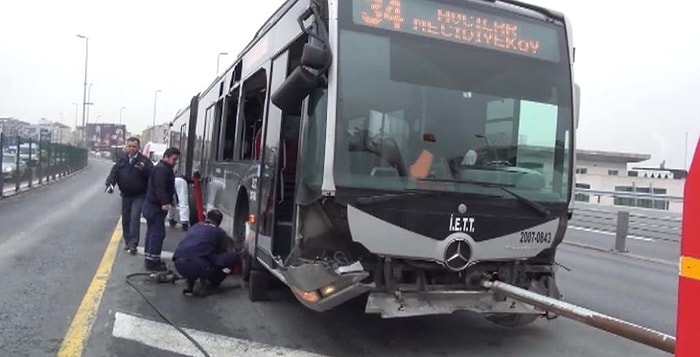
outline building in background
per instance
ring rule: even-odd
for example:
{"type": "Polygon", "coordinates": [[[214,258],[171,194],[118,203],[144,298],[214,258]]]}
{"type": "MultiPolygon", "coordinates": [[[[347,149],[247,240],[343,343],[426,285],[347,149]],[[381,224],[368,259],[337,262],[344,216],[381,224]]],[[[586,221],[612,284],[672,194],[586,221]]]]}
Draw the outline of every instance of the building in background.
{"type": "Polygon", "coordinates": [[[126,135],[126,126],[122,124],[104,123],[92,123],[86,125],[86,130],[87,138],[86,136],[87,147],[92,150],[99,150],[108,149],[112,147],[117,147],[125,145],[126,135]]]}
{"type": "MultiPolygon", "coordinates": [[[[67,144],[71,144],[73,135],[72,132],[71,127],[61,123],[57,122],[52,122],[42,118],[37,126],[39,128],[39,132],[41,132],[41,129],[48,130],[50,134],[49,135],[52,143],[67,144]]],[[[38,140],[38,135],[36,138],[32,138],[38,140]]]]}
{"type": "Polygon", "coordinates": [[[57,122],[52,122],[43,118],[37,124],[33,124],[13,118],[0,118],[0,131],[5,135],[7,142],[13,145],[18,136],[25,140],[31,139],[34,142],[39,141],[43,131],[44,134],[43,139],[50,138],[52,143],[71,144],[73,137],[71,127],[57,122]]]}
{"type": "Polygon", "coordinates": [[[154,127],[152,126],[146,129],[142,132],[141,136],[142,146],[149,142],[157,143],[162,144],[169,144],[170,127],[170,123],[166,123],[158,125],[154,127]]]}
{"type": "Polygon", "coordinates": [[[30,123],[26,122],[10,117],[0,118],[0,133],[3,133],[8,139],[13,137],[17,137],[21,132],[24,127],[31,125],[30,123]]]}
{"type": "MultiPolygon", "coordinates": [[[[599,191],[609,191],[643,193],[682,197],[687,174],[686,170],[669,169],[665,168],[663,163],[657,167],[642,166],[641,163],[650,159],[651,155],[599,151],[577,150],[576,161],[576,188],[581,189],[587,189],[599,191]]],[[[616,197],[612,195],[598,195],[586,193],[576,193],[575,201],[595,204],[634,207],[678,212],[682,212],[682,203],[663,199],[645,198],[616,197]]]]}

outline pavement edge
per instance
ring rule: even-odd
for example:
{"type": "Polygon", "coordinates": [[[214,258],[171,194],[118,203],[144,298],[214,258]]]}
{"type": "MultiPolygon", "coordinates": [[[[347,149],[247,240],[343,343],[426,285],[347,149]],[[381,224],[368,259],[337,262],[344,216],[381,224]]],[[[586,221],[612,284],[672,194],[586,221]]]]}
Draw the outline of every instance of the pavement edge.
{"type": "Polygon", "coordinates": [[[10,193],[1,195],[0,197],[0,201],[11,198],[15,197],[24,193],[31,192],[37,189],[48,187],[56,183],[61,182],[71,177],[76,176],[83,172],[92,166],[89,164],[84,167],[80,169],[74,171],[66,175],[61,177],[57,177],[55,180],[45,181],[41,183],[32,184],[32,187],[27,187],[17,192],[11,191],[10,193]]]}
{"type": "Polygon", "coordinates": [[[122,235],[121,220],[120,218],[108,244],[94,276],[90,283],[61,344],[57,357],[76,357],[81,356],[94,322],[110,275],[115,261],[122,235]]]}

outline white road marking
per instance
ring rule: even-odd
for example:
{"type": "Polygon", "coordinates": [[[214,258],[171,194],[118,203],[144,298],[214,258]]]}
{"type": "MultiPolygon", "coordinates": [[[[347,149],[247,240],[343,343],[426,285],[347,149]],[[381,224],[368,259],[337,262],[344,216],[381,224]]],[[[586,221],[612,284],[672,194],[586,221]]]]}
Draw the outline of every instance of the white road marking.
{"type": "MultiPolygon", "coordinates": [[[[133,341],[161,350],[188,356],[201,356],[201,352],[183,335],[170,325],[116,311],[112,334],[113,337],[133,341]]],[[[250,341],[187,328],[182,328],[193,338],[212,356],[266,356],[277,357],[281,356],[302,357],[319,357],[323,355],[250,341]]]]}
{"type": "MultiPolygon", "coordinates": [[[[582,231],[599,234],[607,235],[612,236],[616,236],[616,233],[587,228],[574,226],[569,226],[569,228],[576,230],[582,231]]],[[[648,242],[655,242],[657,241],[651,238],[629,235],[628,234],[627,238],[635,240],[643,241],[648,242]]]]}

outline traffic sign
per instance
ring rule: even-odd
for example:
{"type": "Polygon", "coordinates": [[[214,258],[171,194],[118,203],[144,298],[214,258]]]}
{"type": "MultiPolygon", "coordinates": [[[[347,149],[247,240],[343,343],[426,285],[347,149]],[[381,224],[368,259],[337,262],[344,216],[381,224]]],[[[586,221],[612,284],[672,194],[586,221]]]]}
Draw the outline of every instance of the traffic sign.
{"type": "Polygon", "coordinates": [[[679,266],[679,281],[678,296],[676,357],[695,357],[699,355],[700,347],[700,219],[700,140],[696,148],[695,153],[685,185],[681,245],[681,254],[679,266]]]}

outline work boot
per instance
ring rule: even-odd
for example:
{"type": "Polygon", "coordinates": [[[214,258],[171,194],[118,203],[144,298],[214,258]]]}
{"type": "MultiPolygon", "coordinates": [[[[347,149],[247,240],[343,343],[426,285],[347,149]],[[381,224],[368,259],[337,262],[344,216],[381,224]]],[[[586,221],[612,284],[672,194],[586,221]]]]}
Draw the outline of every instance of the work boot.
{"type": "Polygon", "coordinates": [[[166,271],[168,270],[167,266],[165,262],[161,261],[146,260],[145,263],[145,269],[149,271],[166,271]]]}
{"type": "Polygon", "coordinates": [[[188,296],[192,296],[194,293],[194,288],[196,280],[194,279],[187,279],[186,282],[186,287],[183,291],[183,295],[184,294],[188,296]]]}

